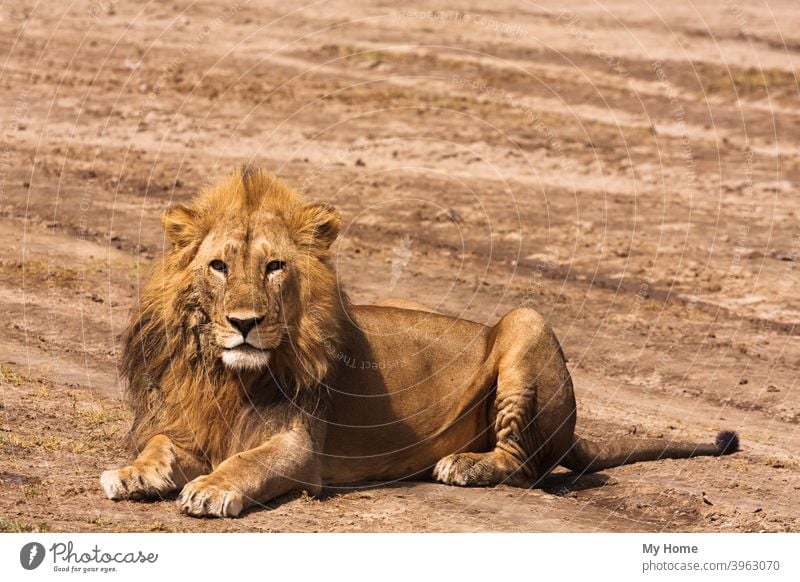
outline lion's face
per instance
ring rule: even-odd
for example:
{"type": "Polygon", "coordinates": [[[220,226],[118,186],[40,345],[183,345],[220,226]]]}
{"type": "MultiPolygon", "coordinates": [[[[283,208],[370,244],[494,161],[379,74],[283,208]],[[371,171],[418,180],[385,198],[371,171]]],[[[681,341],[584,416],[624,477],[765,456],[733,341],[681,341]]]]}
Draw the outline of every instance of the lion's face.
{"type": "Polygon", "coordinates": [[[190,272],[193,294],[203,320],[197,328],[206,358],[220,359],[227,368],[234,370],[259,370],[267,367],[277,349],[293,349],[290,330],[297,329],[316,282],[328,280],[334,274],[327,262],[328,248],[338,233],[339,217],[334,208],[320,204],[303,204],[292,192],[280,190],[268,175],[260,173],[223,184],[191,206],[174,206],[164,216],[165,231],[176,247],[173,252],[190,259],[186,267],[190,272]]]}
{"type": "Polygon", "coordinates": [[[300,303],[297,264],[295,260],[298,251],[285,226],[277,216],[261,213],[246,220],[226,220],[213,228],[203,241],[193,262],[195,281],[202,307],[210,321],[202,330],[210,336],[204,344],[217,351],[223,363],[232,369],[259,369],[268,365],[271,351],[275,349],[284,341],[286,329],[296,318],[292,308],[300,303]]]}

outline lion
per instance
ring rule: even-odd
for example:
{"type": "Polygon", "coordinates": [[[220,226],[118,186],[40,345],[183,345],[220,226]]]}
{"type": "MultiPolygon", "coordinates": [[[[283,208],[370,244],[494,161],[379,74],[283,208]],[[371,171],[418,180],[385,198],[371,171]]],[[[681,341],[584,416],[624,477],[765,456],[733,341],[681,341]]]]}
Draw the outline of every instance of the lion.
{"type": "Polygon", "coordinates": [[[190,516],[238,517],[244,510],[295,490],[317,495],[324,486],[407,479],[430,479],[456,486],[535,486],[558,465],[576,472],[596,471],[638,461],[726,454],[738,451],[738,437],[731,431],[720,432],[714,445],[626,437],[599,444],[575,435],[576,405],[572,383],[558,339],[544,317],[530,308],[513,309],[492,326],[450,317],[405,300],[370,306],[351,304],[339,286],[331,248],[340,231],[340,213],[330,205],[305,201],[270,173],[248,166],[199,194],[190,204],[168,207],[163,216],[163,230],[172,247],[154,267],[133,310],[124,342],[121,371],[127,381],[126,396],[133,413],[131,444],[138,455],[128,467],[103,472],[99,483],[111,500],[157,498],[176,494],[179,511],[190,516]]]}

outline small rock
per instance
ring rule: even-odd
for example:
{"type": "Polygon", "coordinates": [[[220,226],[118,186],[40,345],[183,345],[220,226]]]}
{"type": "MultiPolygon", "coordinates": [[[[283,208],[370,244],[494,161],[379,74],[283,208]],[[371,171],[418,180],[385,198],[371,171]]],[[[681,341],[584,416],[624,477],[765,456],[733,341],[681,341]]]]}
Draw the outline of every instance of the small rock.
{"type": "Polygon", "coordinates": [[[748,384],[748,379],[745,378],[741,378],[739,381],[739,385],[744,385],[748,384]]]}
{"type": "Polygon", "coordinates": [[[780,392],[780,390],[777,386],[773,385],[769,385],[767,388],[767,392],[775,393],[776,392],[780,392]]]}
{"type": "Polygon", "coordinates": [[[366,163],[360,158],[358,158],[355,163],[356,166],[362,167],[366,166],[366,163]]]}

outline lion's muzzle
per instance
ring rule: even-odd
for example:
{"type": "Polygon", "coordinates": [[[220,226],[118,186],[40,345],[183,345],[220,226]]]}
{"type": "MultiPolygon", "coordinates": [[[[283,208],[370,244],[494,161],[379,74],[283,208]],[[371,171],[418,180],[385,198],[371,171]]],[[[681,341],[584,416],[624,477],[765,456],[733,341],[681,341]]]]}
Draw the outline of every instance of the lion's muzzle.
{"type": "Polygon", "coordinates": [[[223,348],[222,359],[223,363],[230,368],[239,369],[259,369],[267,366],[270,359],[270,349],[274,348],[273,326],[263,326],[265,316],[250,312],[244,313],[234,312],[225,317],[230,327],[221,336],[221,344],[223,348]]]}
{"type": "Polygon", "coordinates": [[[258,316],[243,318],[229,316],[226,318],[230,325],[240,332],[245,342],[250,330],[251,330],[264,320],[264,316],[258,316]]]}

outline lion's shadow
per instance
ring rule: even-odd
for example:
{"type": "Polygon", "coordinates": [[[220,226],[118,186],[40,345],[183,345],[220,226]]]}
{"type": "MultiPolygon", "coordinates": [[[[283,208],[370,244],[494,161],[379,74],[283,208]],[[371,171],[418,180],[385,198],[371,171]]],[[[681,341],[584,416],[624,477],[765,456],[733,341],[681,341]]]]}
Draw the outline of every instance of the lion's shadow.
{"type": "MultiPolygon", "coordinates": [[[[450,486],[428,480],[388,482],[369,482],[331,487],[324,487],[321,493],[312,498],[301,492],[291,492],[264,503],[254,505],[246,509],[242,515],[277,509],[281,506],[293,501],[306,500],[310,502],[322,502],[334,500],[345,496],[379,490],[393,490],[402,496],[404,491],[413,489],[422,484],[435,485],[446,491],[450,486]]],[[[611,479],[606,475],[599,473],[582,474],[565,471],[551,473],[529,488],[540,490],[552,495],[563,497],[575,492],[605,487],[610,484],[611,479]]]]}
{"type": "Polygon", "coordinates": [[[575,492],[604,487],[610,484],[611,478],[602,473],[576,473],[569,471],[560,471],[548,474],[537,483],[536,488],[557,496],[564,496],[575,492]]]}

